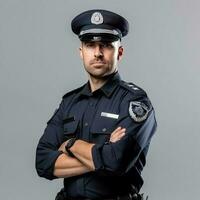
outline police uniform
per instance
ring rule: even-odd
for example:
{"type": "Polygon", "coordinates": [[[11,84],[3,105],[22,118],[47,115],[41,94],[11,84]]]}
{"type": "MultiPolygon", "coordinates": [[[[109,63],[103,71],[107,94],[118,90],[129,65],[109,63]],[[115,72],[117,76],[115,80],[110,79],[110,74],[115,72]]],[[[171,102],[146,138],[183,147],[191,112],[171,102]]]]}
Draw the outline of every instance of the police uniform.
{"type": "MultiPolygon", "coordinates": [[[[59,107],[47,124],[47,126],[41,138],[37,147],[36,158],[36,168],[39,176],[44,177],[50,180],[57,178],[53,174],[55,161],[62,152],[57,150],[61,144],[68,139],[76,137],[78,139],[95,144],[92,148],[92,156],[95,168],[96,170],[85,174],[64,179],[64,188],[62,191],[67,199],[114,199],[124,195],[128,195],[133,189],[138,192],[143,184],[141,173],[145,165],[147,152],[149,147],[152,136],[156,129],[156,123],[154,110],[150,101],[145,91],[139,87],[132,83],[128,83],[122,80],[118,72],[115,72],[107,77],[108,81],[98,90],[91,92],[89,81],[82,86],[64,95],[59,107]],[[126,128],[126,135],[113,144],[109,141],[111,133],[119,126],[126,128]]],[[[128,33],[128,22],[122,17],[109,11],[101,10],[91,10],[78,15],[72,22],[72,29],[79,37],[83,41],[101,41],[105,40],[114,41],[120,39],[128,33]]]]}

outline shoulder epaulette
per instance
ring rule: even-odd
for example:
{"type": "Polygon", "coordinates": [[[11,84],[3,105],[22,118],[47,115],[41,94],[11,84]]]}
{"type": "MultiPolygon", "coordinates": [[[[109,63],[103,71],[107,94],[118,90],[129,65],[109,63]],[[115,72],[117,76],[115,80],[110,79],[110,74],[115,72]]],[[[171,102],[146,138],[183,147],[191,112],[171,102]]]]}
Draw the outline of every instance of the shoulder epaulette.
{"type": "Polygon", "coordinates": [[[80,90],[81,92],[81,90],[85,85],[86,84],[82,85],[81,87],[75,89],[68,92],[64,95],[63,95],[62,99],[63,97],[63,99],[71,95],[79,92],[80,90]]]}
{"type": "Polygon", "coordinates": [[[146,96],[147,95],[145,91],[141,88],[134,84],[130,82],[121,81],[121,84],[120,85],[124,88],[131,92],[135,95],[139,97],[142,96],[146,96]]]}

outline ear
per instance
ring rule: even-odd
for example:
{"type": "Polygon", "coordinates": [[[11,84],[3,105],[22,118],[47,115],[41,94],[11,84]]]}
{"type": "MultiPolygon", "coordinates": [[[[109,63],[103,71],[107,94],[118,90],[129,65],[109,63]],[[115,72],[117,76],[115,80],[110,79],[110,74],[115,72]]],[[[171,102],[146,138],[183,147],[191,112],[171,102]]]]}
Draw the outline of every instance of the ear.
{"type": "Polygon", "coordinates": [[[121,60],[121,59],[123,55],[124,49],[121,45],[118,49],[118,56],[117,57],[118,61],[121,60]]]}
{"type": "Polygon", "coordinates": [[[83,52],[81,45],[79,48],[79,53],[82,60],[83,58],[83,54],[82,50],[83,52]]]}

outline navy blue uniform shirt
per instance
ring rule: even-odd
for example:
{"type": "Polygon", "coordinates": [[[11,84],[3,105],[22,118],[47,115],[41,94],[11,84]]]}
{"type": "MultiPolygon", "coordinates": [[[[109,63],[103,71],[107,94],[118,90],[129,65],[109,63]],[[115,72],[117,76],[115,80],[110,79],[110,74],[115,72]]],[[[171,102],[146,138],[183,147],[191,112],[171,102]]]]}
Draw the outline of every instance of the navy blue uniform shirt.
{"type": "Polygon", "coordinates": [[[48,121],[47,126],[39,142],[36,153],[36,168],[39,175],[51,180],[57,178],[53,175],[54,165],[56,160],[61,153],[58,149],[63,142],[73,137],[95,144],[92,149],[92,155],[95,167],[95,171],[81,175],[67,178],[64,179],[64,187],[67,194],[72,197],[78,197],[97,198],[108,197],[123,194],[129,192],[132,184],[139,190],[143,183],[141,172],[145,164],[146,156],[152,136],[156,129],[156,123],[154,110],[149,99],[144,91],[135,85],[121,80],[119,74],[116,73],[111,75],[108,81],[99,89],[92,93],[90,90],[89,82],[79,88],[64,95],[61,103],[58,109],[50,120],[48,121]],[[119,126],[126,128],[126,133],[124,137],[115,143],[109,143],[110,134],[119,126]]]}

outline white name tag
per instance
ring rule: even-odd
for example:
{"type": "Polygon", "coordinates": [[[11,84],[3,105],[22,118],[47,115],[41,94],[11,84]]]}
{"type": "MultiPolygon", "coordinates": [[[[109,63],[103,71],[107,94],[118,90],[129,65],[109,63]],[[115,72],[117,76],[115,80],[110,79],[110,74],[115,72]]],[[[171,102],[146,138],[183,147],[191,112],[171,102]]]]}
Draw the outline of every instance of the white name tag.
{"type": "Polygon", "coordinates": [[[101,116],[110,118],[117,119],[119,118],[119,115],[111,113],[102,112],[101,115],[101,116]]]}

